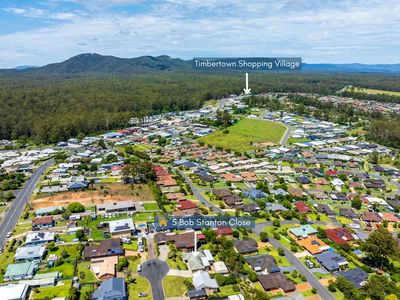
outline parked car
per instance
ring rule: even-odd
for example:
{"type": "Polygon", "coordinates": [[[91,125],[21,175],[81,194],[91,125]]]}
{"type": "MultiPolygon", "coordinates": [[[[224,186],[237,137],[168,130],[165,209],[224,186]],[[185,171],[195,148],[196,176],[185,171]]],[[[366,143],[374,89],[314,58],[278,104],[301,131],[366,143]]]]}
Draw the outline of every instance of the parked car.
{"type": "Polygon", "coordinates": [[[11,237],[12,233],[13,232],[7,232],[7,233],[6,237],[9,238],[11,237]]]}
{"type": "Polygon", "coordinates": [[[138,297],[147,297],[147,293],[140,293],[139,292],[138,297]]]}
{"type": "Polygon", "coordinates": [[[142,268],[140,264],[138,264],[137,267],[137,271],[140,272],[141,272],[142,268]]]}
{"type": "Polygon", "coordinates": [[[314,268],[314,263],[309,260],[306,260],[305,263],[309,268],[314,268]]]}

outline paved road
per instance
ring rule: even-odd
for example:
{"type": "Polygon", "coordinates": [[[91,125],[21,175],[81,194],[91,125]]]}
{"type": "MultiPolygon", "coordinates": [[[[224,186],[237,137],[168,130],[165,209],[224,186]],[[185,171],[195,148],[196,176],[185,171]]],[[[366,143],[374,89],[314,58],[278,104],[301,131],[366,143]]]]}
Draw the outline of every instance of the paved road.
{"type": "Polygon", "coordinates": [[[183,171],[179,170],[177,171],[184,177],[185,181],[191,188],[194,196],[198,199],[206,206],[210,208],[212,208],[213,211],[217,213],[224,213],[224,211],[220,208],[215,205],[202,196],[201,193],[200,189],[197,188],[190,179],[183,171]]]}
{"type": "Polygon", "coordinates": [[[11,204],[0,226],[0,239],[1,247],[5,246],[5,243],[7,232],[12,232],[17,223],[19,218],[22,213],[25,206],[34,190],[35,187],[39,181],[42,174],[54,163],[53,158],[45,163],[35,170],[31,176],[26,182],[22,188],[18,192],[15,199],[11,204]]]}
{"type": "Polygon", "coordinates": [[[292,252],[285,247],[278,241],[272,238],[269,238],[269,242],[273,247],[277,249],[280,247],[284,249],[285,256],[293,267],[294,266],[297,269],[299,273],[304,275],[306,278],[308,283],[313,287],[317,289],[318,293],[322,299],[327,300],[335,300],[334,296],[330,293],[326,287],[319,282],[319,281],[309,269],[305,266],[302,263],[292,252]]]}
{"type": "MultiPolygon", "coordinates": [[[[284,246],[277,240],[273,238],[269,237],[269,242],[273,247],[277,249],[281,247],[285,252],[285,256],[288,260],[292,266],[296,268],[300,274],[303,274],[306,278],[308,283],[313,287],[317,289],[318,293],[322,299],[327,300],[336,300],[333,296],[324,285],[322,285],[319,281],[309,269],[305,266],[302,263],[293,253],[284,246]]],[[[260,234],[262,226],[257,226],[254,230],[255,233],[260,234]]]]}
{"type": "Polygon", "coordinates": [[[151,259],[142,264],[142,271],[140,272],[140,276],[144,277],[150,282],[153,296],[152,299],[155,300],[164,300],[165,298],[162,284],[162,280],[167,274],[169,270],[169,267],[167,263],[162,261],[158,259],[151,259]]]}
{"type": "Polygon", "coordinates": [[[282,146],[286,146],[287,145],[287,141],[291,133],[292,129],[293,128],[288,125],[281,123],[288,129],[285,132],[284,136],[282,137],[281,142],[280,142],[282,146]]]}

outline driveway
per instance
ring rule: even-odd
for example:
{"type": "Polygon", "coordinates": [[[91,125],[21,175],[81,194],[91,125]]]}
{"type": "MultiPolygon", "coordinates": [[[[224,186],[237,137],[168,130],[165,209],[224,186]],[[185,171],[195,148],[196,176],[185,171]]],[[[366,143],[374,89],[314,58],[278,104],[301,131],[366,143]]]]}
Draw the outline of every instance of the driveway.
{"type": "Polygon", "coordinates": [[[159,254],[159,259],[163,261],[166,261],[167,257],[168,259],[168,254],[170,251],[169,246],[167,245],[160,245],[159,248],[160,256],[159,254]]]}
{"type": "Polygon", "coordinates": [[[192,271],[188,270],[182,270],[170,269],[167,275],[183,277],[190,278],[192,278],[192,271]]]}
{"type": "Polygon", "coordinates": [[[142,264],[142,270],[139,275],[145,278],[150,282],[153,297],[151,298],[154,300],[165,300],[164,292],[162,284],[162,280],[167,274],[169,270],[169,267],[167,263],[162,261],[158,259],[151,259],[142,264]]]}

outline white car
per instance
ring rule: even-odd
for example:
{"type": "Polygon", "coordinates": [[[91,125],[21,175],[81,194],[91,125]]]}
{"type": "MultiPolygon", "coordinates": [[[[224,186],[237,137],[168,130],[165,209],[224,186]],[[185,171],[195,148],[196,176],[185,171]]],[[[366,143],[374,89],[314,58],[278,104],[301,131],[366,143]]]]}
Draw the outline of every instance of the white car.
{"type": "Polygon", "coordinates": [[[11,237],[12,233],[13,232],[7,232],[7,233],[6,237],[9,238],[11,237]]]}
{"type": "Polygon", "coordinates": [[[360,224],[352,223],[348,225],[350,228],[355,229],[360,229],[361,227],[361,225],[360,224]]]}
{"type": "Polygon", "coordinates": [[[142,271],[142,268],[140,264],[137,266],[137,271],[140,272],[142,271]]]}

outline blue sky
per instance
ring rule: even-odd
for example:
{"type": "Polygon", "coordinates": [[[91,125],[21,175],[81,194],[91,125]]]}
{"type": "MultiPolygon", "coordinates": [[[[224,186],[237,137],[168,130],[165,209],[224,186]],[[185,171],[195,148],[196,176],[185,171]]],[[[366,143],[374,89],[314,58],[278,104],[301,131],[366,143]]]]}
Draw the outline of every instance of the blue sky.
{"type": "Polygon", "coordinates": [[[303,61],[311,63],[400,63],[400,0],[377,1],[371,0],[338,0],[334,1],[322,0],[256,0],[250,1],[234,0],[52,0],[0,0],[0,68],[9,68],[22,65],[43,65],[64,60],[77,54],[90,52],[123,57],[134,57],[144,55],[166,55],[188,59],[197,56],[303,56],[303,61]]]}

